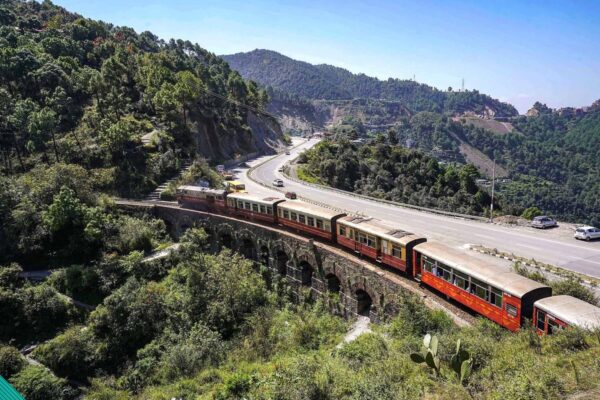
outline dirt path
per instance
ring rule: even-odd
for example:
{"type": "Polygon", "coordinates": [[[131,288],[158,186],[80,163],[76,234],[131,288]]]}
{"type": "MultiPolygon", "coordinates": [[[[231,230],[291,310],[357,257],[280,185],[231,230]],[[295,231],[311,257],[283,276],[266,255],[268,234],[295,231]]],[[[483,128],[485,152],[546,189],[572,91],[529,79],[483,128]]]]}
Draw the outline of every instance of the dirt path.
{"type": "Polygon", "coordinates": [[[363,316],[358,316],[357,320],[354,323],[351,328],[344,337],[343,341],[338,344],[335,348],[341,348],[344,344],[349,343],[353,341],[363,334],[372,332],[370,328],[370,321],[369,317],[363,316]]]}

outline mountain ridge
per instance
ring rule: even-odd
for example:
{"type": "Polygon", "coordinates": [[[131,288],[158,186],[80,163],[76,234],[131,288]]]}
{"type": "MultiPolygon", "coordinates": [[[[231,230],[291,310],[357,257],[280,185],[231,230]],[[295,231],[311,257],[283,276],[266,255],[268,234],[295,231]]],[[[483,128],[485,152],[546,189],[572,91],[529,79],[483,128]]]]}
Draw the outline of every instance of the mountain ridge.
{"type": "Polygon", "coordinates": [[[475,90],[461,92],[443,91],[431,86],[413,81],[394,78],[383,80],[360,73],[356,74],[343,68],[327,64],[314,64],[294,59],[272,50],[256,49],[252,51],[219,56],[245,78],[253,80],[262,85],[287,92],[291,94],[313,100],[349,100],[359,98],[402,101],[412,112],[429,111],[461,115],[469,112],[486,118],[503,117],[513,117],[518,115],[517,110],[511,105],[492,98],[475,90]]]}

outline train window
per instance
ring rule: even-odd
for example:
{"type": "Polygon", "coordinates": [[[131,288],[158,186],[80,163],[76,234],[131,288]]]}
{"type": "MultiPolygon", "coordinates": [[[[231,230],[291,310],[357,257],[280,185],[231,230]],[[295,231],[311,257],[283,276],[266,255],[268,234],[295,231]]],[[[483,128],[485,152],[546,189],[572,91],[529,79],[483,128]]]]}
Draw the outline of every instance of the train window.
{"type": "Polygon", "coordinates": [[[471,293],[475,294],[478,297],[487,301],[488,301],[489,297],[489,293],[488,286],[487,284],[477,280],[473,278],[471,278],[471,293]]]}
{"type": "Polygon", "coordinates": [[[558,324],[554,318],[551,318],[549,315],[548,322],[548,334],[553,334],[558,332],[562,327],[558,324]]]}
{"type": "Polygon", "coordinates": [[[305,215],[301,214],[298,215],[299,219],[299,222],[303,224],[306,224],[306,219],[305,215]]]}
{"type": "Polygon", "coordinates": [[[428,272],[433,273],[435,272],[435,261],[425,256],[422,257],[423,263],[423,269],[428,272]]]}
{"type": "Polygon", "coordinates": [[[307,216],[307,224],[310,226],[314,226],[314,218],[309,216],[308,218],[307,216]]]}
{"type": "Polygon", "coordinates": [[[490,294],[490,303],[500,308],[502,307],[502,300],[503,292],[500,290],[492,286],[490,286],[491,291],[490,294]]]}
{"type": "Polygon", "coordinates": [[[273,208],[271,206],[267,206],[266,209],[267,214],[272,215],[273,215],[273,208]]]}
{"type": "Polygon", "coordinates": [[[508,314],[509,315],[513,317],[517,317],[518,313],[517,307],[514,307],[516,306],[510,304],[506,304],[506,311],[508,314]]]}
{"type": "Polygon", "coordinates": [[[287,210],[283,210],[283,218],[289,219],[289,211],[287,210]]]}
{"type": "Polygon", "coordinates": [[[392,256],[398,258],[402,258],[402,248],[397,246],[392,246],[392,256]]]}
{"type": "Polygon", "coordinates": [[[320,229],[323,229],[323,221],[321,219],[317,219],[316,222],[316,227],[320,229]]]}
{"type": "Polygon", "coordinates": [[[452,282],[452,273],[451,269],[447,266],[440,263],[438,263],[437,268],[437,276],[449,282],[452,282]]]}
{"type": "Polygon", "coordinates": [[[260,212],[264,214],[264,213],[268,213],[267,212],[266,206],[262,205],[260,205],[260,212]]]}
{"type": "Polygon", "coordinates": [[[468,291],[469,289],[469,277],[465,274],[461,272],[455,270],[454,273],[454,278],[453,283],[458,287],[464,290],[468,291]]]}
{"type": "Polygon", "coordinates": [[[358,241],[362,244],[366,244],[366,236],[361,232],[359,232],[358,235],[358,241]]]}
{"type": "Polygon", "coordinates": [[[324,224],[323,229],[329,232],[331,231],[331,226],[329,222],[325,221],[324,224]]]}
{"type": "Polygon", "coordinates": [[[373,236],[367,235],[367,246],[372,248],[375,249],[376,247],[376,238],[373,236]]]}
{"type": "Polygon", "coordinates": [[[259,212],[259,205],[257,204],[252,204],[252,211],[255,212],[259,212]]]}
{"type": "Polygon", "coordinates": [[[251,203],[247,202],[245,202],[245,209],[250,210],[252,209],[251,203]]]}
{"type": "Polygon", "coordinates": [[[243,202],[238,200],[237,205],[237,206],[239,209],[243,209],[244,208],[244,204],[243,202]]]}
{"type": "Polygon", "coordinates": [[[297,221],[297,214],[293,212],[290,212],[290,216],[291,220],[296,221],[297,221]]]}
{"type": "Polygon", "coordinates": [[[545,327],[546,313],[543,311],[538,309],[537,312],[536,325],[539,330],[544,331],[545,331],[545,327]]]}

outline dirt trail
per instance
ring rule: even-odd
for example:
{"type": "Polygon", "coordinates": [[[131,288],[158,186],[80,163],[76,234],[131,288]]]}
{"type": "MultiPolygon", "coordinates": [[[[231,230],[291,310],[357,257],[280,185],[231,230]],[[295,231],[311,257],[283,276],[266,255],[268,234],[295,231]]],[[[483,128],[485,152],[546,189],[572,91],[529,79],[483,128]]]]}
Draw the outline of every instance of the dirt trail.
{"type": "Polygon", "coordinates": [[[370,321],[369,317],[363,316],[358,316],[357,320],[354,323],[350,329],[345,336],[343,341],[339,343],[336,347],[341,348],[344,344],[349,343],[353,341],[363,334],[372,332],[370,328],[370,321]]]}

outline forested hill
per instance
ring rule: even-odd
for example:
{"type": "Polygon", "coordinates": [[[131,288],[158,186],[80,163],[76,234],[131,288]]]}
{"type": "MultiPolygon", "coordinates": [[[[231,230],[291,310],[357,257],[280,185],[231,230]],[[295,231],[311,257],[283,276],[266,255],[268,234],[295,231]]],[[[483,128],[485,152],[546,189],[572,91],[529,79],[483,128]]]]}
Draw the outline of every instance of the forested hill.
{"type": "Polygon", "coordinates": [[[246,81],[224,61],[196,44],[180,40],[163,41],[150,32],[137,33],[131,29],[85,18],[47,2],[3,0],[0,4],[0,91],[1,169],[8,175],[26,172],[36,165],[61,163],[82,165],[85,169],[105,172],[108,189],[123,195],[137,195],[148,190],[177,169],[183,160],[202,156],[217,161],[275,146],[283,138],[277,122],[253,110],[264,109],[269,96],[253,82],[246,81]]]}
{"type": "Polygon", "coordinates": [[[344,69],[326,64],[315,65],[295,60],[273,51],[259,49],[249,52],[222,56],[233,68],[239,71],[245,78],[254,80],[264,86],[268,86],[310,99],[341,100],[359,98],[386,99],[404,102],[407,107],[414,111],[422,111],[445,112],[453,114],[472,112],[478,115],[503,117],[518,115],[517,111],[512,105],[503,103],[477,91],[459,92],[447,92],[409,80],[391,79],[384,81],[362,74],[354,74],[344,69]]]}

